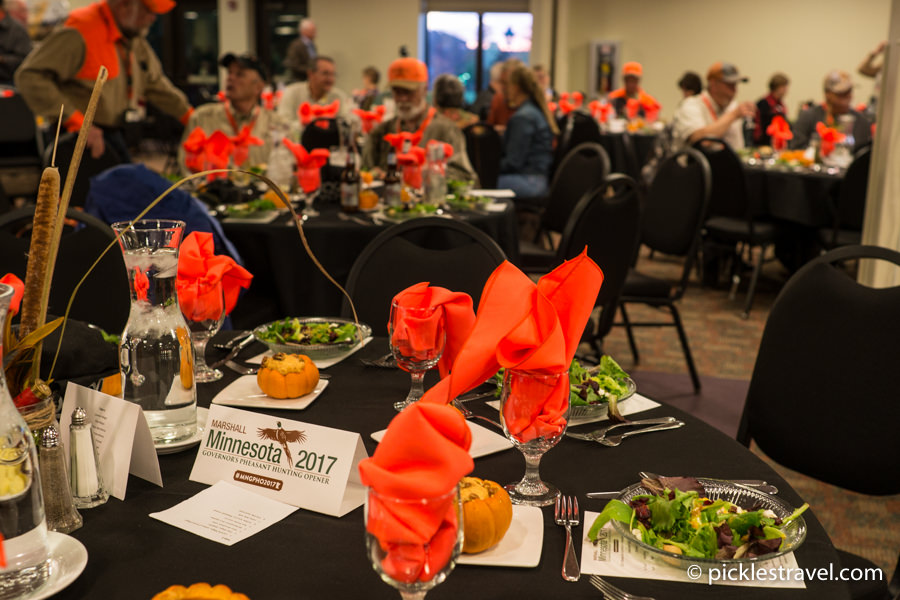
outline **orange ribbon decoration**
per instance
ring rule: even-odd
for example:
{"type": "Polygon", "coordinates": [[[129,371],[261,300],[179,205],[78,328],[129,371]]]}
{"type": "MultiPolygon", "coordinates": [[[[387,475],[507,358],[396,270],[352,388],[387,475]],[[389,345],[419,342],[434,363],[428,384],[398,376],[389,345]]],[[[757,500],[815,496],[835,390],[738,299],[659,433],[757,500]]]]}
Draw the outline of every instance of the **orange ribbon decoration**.
{"type": "Polygon", "coordinates": [[[319,188],[321,184],[321,175],[320,171],[321,167],[327,164],[330,154],[329,150],[322,148],[318,148],[308,152],[301,144],[296,143],[285,137],[282,141],[285,146],[292,152],[296,160],[297,168],[296,172],[297,181],[304,193],[309,194],[313,192],[319,188]]]}

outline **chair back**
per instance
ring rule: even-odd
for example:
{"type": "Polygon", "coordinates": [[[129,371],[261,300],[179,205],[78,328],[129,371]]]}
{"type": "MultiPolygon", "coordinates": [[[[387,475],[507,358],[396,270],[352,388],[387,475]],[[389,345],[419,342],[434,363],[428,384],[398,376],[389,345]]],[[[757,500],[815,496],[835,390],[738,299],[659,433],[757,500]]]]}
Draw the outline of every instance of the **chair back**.
{"type": "MultiPolygon", "coordinates": [[[[467,223],[438,217],[414,219],[391,227],[381,233],[367,245],[352,266],[345,287],[353,302],[360,320],[372,326],[377,335],[384,334],[393,297],[405,288],[422,281],[454,291],[468,293],[477,307],[484,286],[490,275],[506,258],[498,244],[482,231],[467,223]]],[[[343,299],[342,315],[349,318],[352,314],[348,301],[343,299]]]]}
{"type": "Polygon", "coordinates": [[[573,149],[584,143],[591,143],[600,144],[602,137],[597,123],[591,115],[579,110],[574,110],[569,113],[558,118],[557,122],[560,133],[559,140],[556,148],[550,174],[554,176],[565,158],[573,149]]]}
{"type": "Polygon", "coordinates": [[[9,90],[13,93],[6,95],[0,95],[0,150],[3,156],[14,156],[26,153],[37,158],[41,156],[40,140],[34,116],[21,95],[13,90],[9,90]]]}
{"type": "Polygon", "coordinates": [[[601,184],[582,196],[571,214],[562,236],[557,252],[557,264],[575,257],[587,247],[588,256],[603,270],[604,278],[596,304],[603,308],[598,325],[597,337],[603,338],[611,327],[627,274],[638,248],[641,216],[641,200],[638,185],[632,178],[621,174],[611,174],[601,184]]]}
{"type": "Polygon", "coordinates": [[[857,152],[840,185],[836,210],[836,221],[837,229],[856,231],[862,231],[868,185],[868,181],[871,159],[871,146],[866,146],[857,152]]]}
{"type": "Polygon", "coordinates": [[[709,164],[712,176],[712,185],[708,213],[708,217],[726,217],[738,219],[751,219],[755,211],[749,205],[743,168],[739,158],[727,143],[723,139],[706,137],[697,141],[693,146],[705,156],[709,164]]]}
{"type": "Polygon", "coordinates": [[[462,129],[465,136],[467,155],[479,178],[480,186],[486,189],[492,189],[496,188],[499,175],[500,159],[502,152],[502,143],[501,138],[492,125],[486,122],[480,121],[462,129]]]}
{"type": "MultiPolygon", "coordinates": [[[[77,284],[100,254],[116,238],[113,230],[100,220],[79,210],[69,209],[66,214],[68,223],[75,222],[75,226],[67,224],[62,235],[53,276],[48,308],[48,315],[63,316],[70,297],[77,284]]],[[[81,286],[74,300],[69,317],[97,325],[110,334],[119,334],[124,328],[130,309],[129,289],[125,265],[120,248],[113,244],[81,286]]],[[[31,228],[35,207],[27,206],[0,216],[0,271],[14,273],[24,281],[27,267],[27,254],[31,241],[31,228]]]]}
{"type": "Polygon", "coordinates": [[[301,143],[307,151],[319,148],[328,149],[340,146],[340,131],[337,119],[320,119],[312,122],[305,126],[301,135],[301,143]],[[327,127],[321,127],[320,124],[327,124],[327,127]]]}
{"type": "MultiPolygon", "coordinates": [[[[114,149],[107,143],[104,153],[96,159],[92,157],[90,151],[86,148],[82,155],[77,174],[70,199],[70,207],[83,207],[87,200],[90,188],[90,182],[91,178],[125,162],[114,149]]],[[[64,185],[76,146],[77,136],[73,131],[60,136],[56,149],[56,164],[59,170],[61,184],[64,185]]],[[[53,146],[48,146],[44,153],[44,166],[50,166],[53,153],[53,146]]]]}
{"type": "Polygon", "coordinates": [[[679,292],[683,292],[694,263],[700,238],[700,231],[707,213],[711,187],[711,176],[709,164],[703,154],[692,148],[685,148],[661,161],[648,191],[644,205],[641,228],[641,242],[653,250],[666,254],[686,257],[679,292]]]}
{"type": "Polygon", "coordinates": [[[769,457],[787,467],[829,483],[864,494],[900,494],[900,436],[897,431],[900,415],[897,391],[900,387],[900,343],[900,286],[878,289],[859,284],[834,264],[863,258],[880,259],[900,266],[900,252],[872,246],[847,246],[831,251],[807,263],[788,282],[778,296],[766,322],[737,438],[747,446],[752,438],[769,457]]]}
{"type": "Polygon", "coordinates": [[[562,233],[574,208],[585,194],[601,185],[610,172],[610,163],[608,155],[600,144],[591,142],[581,144],[573,148],[565,157],[554,175],[550,185],[548,203],[541,217],[542,226],[544,230],[562,233]]]}

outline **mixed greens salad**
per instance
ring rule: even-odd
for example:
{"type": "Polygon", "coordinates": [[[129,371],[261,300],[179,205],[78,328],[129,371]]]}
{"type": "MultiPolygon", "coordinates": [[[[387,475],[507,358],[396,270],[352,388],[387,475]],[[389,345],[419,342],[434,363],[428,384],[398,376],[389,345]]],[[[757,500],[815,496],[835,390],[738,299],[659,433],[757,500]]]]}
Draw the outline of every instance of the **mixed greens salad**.
{"type": "Polygon", "coordinates": [[[721,560],[758,557],[778,551],[785,536],[783,529],[809,507],[804,504],[783,520],[769,510],[746,510],[724,499],[712,500],[707,498],[701,484],[692,478],[676,478],[689,484],[680,486],[694,488],[685,491],[667,486],[657,493],[634,496],[628,504],[618,500],[611,500],[595,520],[587,535],[592,542],[597,540],[600,530],[612,519],[626,524],[633,534],[646,544],[672,553],[690,557],[721,560]]]}
{"type": "Polygon", "coordinates": [[[231,217],[243,217],[257,213],[268,211],[275,210],[275,205],[271,200],[265,199],[258,199],[243,203],[228,205],[225,208],[226,214],[231,217]]]}
{"type": "Polygon", "coordinates": [[[384,213],[388,218],[403,219],[427,216],[435,214],[441,207],[436,204],[408,202],[396,207],[390,207],[385,209],[384,213]]]}
{"type": "Polygon", "coordinates": [[[263,331],[256,334],[260,340],[272,343],[288,343],[304,345],[313,345],[334,344],[353,341],[357,335],[357,326],[353,323],[309,322],[296,318],[288,318],[272,323],[263,331]]]}

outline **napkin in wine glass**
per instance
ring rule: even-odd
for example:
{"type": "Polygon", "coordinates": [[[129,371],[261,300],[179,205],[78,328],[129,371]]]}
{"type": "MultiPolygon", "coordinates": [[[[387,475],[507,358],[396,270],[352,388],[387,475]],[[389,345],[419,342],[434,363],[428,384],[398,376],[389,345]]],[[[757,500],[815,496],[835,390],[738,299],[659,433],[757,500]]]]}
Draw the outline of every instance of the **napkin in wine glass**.
{"type": "MultiPolygon", "coordinates": [[[[603,279],[602,271],[587,255],[585,250],[577,257],[561,265],[535,283],[511,263],[505,262],[494,271],[485,286],[471,333],[456,356],[450,375],[426,392],[421,402],[446,403],[490,378],[500,368],[549,374],[565,373],[570,365],[593,307],[603,279]]],[[[507,423],[512,433],[521,433],[520,438],[533,438],[558,429],[568,398],[568,377],[560,377],[555,389],[547,393],[527,411],[507,423]]]]}
{"type": "Polygon", "coordinates": [[[209,299],[209,295],[218,295],[219,285],[224,289],[225,313],[229,314],[236,304],[241,288],[249,287],[253,275],[228,256],[214,254],[214,243],[212,234],[203,232],[193,232],[182,242],[179,256],[176,285],[179,302],[184,313],[194,315],[195,304],[203,303],[210,307],[205,318],[216,319],[221,312],[214,314],[217,304],[209,299]]]}
{"type": "MultiPolygon", "coordinates": [[[[461,478],[472,471],[474,464],[469,452],[471,433],[463,416],[454,408],[445,405],[414,403],[394,417],[372,457],[362,460],[359,465],[361,482],[382,496],[410,500],[439,497],[451,491],[461,478]]],[[[427,581],[440,571],[452,554],[459,526],[454,497],[450,496],[443,503],[416,504],[379,502],[378,497],[371,497],[367,530],[378,539],[387,554],[382,564],[386,573],[401,582],[427,581]],[[380,506],[372,510],[373,501],[380,506]]]]}
{"type": "Polygon", "coordinates": [[[434,348],[435,342],[434,336],[443,333],[445,337],[444,351],[438,364],[441,377],[445,377],[450,371],[457,354],[470,333],[475,322],[475,316],[472,299],[468,294],[451,291],[443,287],[429,286],[429,282],[420,282],[398,293],[393,299],[399,306],[407,308],[437,308],[433,316],[426,321],[408,318],[401,323],[395,323],[394,338],[409,340],[413,350],[434,348]],[[436,326],[436,322],[443,319],[443,332],[436,326]]]}

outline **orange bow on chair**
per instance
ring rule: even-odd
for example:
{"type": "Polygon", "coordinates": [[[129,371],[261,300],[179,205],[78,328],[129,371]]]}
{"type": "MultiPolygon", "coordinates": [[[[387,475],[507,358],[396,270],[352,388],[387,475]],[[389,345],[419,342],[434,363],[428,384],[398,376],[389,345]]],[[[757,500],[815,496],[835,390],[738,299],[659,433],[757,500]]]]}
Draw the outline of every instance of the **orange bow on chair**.
{"type": "Polygon", "coordinates": [[[353,109],[353,113],[357,115],[361,120],[363,133],[368,134],[374,127],[376,123],[381,123],[385,112],[385,107],[380,105],[369,111],[361,109],[353,109]]]}
{"type": "Polygon", "coordinates": [[[777,151],[786,149],[787,145],[787,141],[793,138],[790,126],[784,118],[780,115],[776,115],[772,120],[770,124],[766,129],[766,133],[771,136],[773,149],[777,151]]]}
{"type": "Polygon", "coordinates": [[[328,161],[330,153],[327,149],[321,148],[313,149],[310,153],[300,144],[296,143],[285,137],[282,141],[285,146],[292,152],[296,160],[297,168],[296,173],[297,181],[304,193],[309,194],[313,192],[319,188],[321,184],[321,177],[320,170],[328,161]]]}
{"type": "Polygon", "coordinates": [[[245,125],[237,135],[229,138],[233,145],[232,157],[235,165],[239,167],[247,160],[250,146],[260,146],[264,144],[263,140],[252,135],[250,129],[250,125],[245,125]]]}
{"type": "Polygon", "coordinates": [[[323,121],[336,118],[340,108],[340,100],[335,100],[327,105],[310,104],[309,102],[302,103],[298,109],[298,113],[299,119],[304,126],[312,122],[322,128],[327,129],[329,124],[323,121]]]}
{"type": "Polygon", "coordinates": [[[820,149],[823,156],[828,157],[834,149],[836,144],[844,140],[845,138],[845,134],[839,132],[834,128],[828,127],[822,122],[818,122],[816,125],[816,131],[820,137],[821,142],[820,149]]]}

